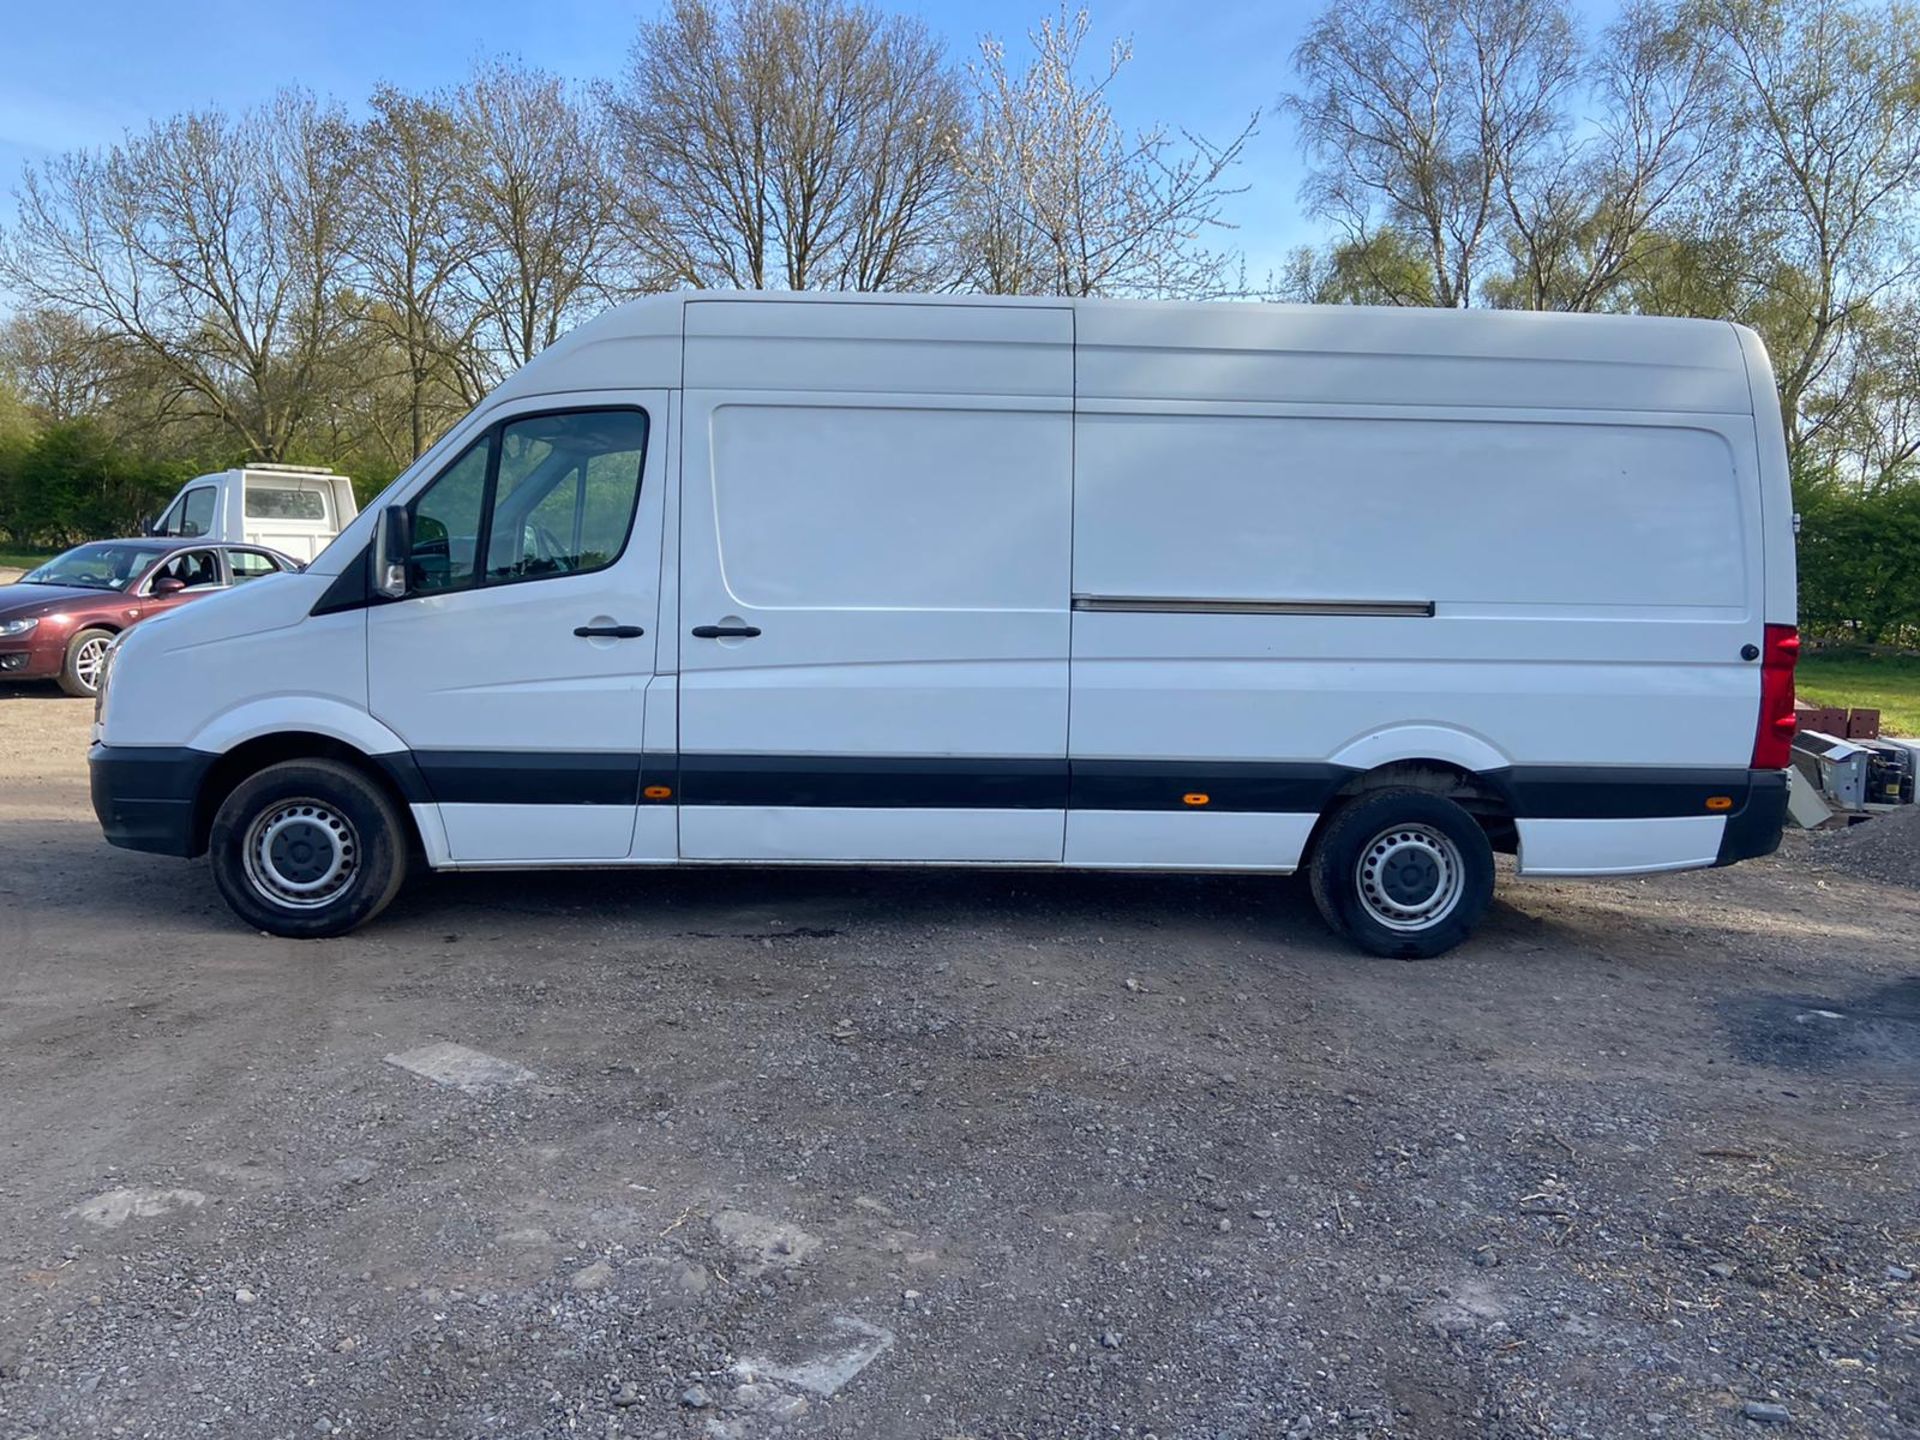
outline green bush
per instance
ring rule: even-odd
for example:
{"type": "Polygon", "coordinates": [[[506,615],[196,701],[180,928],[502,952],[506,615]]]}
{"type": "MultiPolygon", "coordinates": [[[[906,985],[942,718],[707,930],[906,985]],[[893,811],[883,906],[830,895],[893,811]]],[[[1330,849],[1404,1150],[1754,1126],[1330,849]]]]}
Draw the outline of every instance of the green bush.
{"type": "Polygon", "coordinates": [[[137,533],[142,520],[157,514],[183,482],[197,472],[191,464],[142,458],[116,446],[97,424],[83,420],[50,426],[30,440],[16,436],[0,442],[0,533],[16,545],[64,548],[85,540],[137,533]]]}
{"type": "Polygon", "coordinates": [[[1797,501],[1803,519],[1798,544],[1801,627],[1816,639],[1884,645],[1920,644],[1920,483],[1901,484],[1865,494],[1834,483],[1803,486],[1797,501]]]}

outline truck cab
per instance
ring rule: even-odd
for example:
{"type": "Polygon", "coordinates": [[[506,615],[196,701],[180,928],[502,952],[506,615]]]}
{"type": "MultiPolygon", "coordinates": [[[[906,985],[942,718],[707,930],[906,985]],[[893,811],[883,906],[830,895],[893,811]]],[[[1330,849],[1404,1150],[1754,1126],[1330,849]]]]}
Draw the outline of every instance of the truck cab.
{"type": "Polygon", "coordinates": [[[209,540],[262,546],[294,557],[303,564],[313,560],[359,513],[350,478],[325,467],[263,463],[200,476],[188,482],[148,532],[156,537],[209,540]]]}

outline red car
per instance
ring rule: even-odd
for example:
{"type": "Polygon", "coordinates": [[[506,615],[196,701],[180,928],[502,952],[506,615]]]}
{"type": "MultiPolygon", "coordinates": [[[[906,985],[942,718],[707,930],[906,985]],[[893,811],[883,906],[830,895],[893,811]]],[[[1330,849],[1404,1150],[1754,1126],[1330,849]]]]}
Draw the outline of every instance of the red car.
{"type": "Polygon", "coordinates": [[[202,595],[267,575],[302,568],[292,557],[259,546],[192,542],[177,537],[94,541],[64,552],[0,590],[0,680],[56,679],[69,694],[89,698],[95,693],[107,649],[115,635],[140,620],[202,595]]]}

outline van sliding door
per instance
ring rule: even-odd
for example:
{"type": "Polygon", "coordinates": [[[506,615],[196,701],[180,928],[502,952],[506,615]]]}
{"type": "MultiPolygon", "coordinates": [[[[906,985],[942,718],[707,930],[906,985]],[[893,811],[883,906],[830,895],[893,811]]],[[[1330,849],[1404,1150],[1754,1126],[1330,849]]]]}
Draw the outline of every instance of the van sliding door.
{"type": "Polygon", "coordinates": [[[698,302],[688,305],[682,468],[679,646],[681,855],[696,859],[1058,862],[1065,821],[1071,499],[1071,315],[1064,311],[931,306],[698,302]]]}

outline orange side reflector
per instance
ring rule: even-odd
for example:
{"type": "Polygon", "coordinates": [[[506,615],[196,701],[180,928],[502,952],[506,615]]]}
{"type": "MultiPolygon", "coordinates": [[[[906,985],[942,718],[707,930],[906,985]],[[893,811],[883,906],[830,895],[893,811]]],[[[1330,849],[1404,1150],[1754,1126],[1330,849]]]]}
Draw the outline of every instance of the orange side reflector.
{"type": "Polygon", "coordinates": [[[1711,811],[1727,811],[1733,807],[1733,799],[1728,796],[1712,796],[1707,799],[1705,803],[1707,809],[1711,811]]]}
{"type": "Polygon", "coordinates": [[[659,785],[652,785],[644,788],[643,794],[646,799],[659,800],[670,798],[672,794],[670,787],[659,785]]]}
{"type": "Polygon", "coordinates": [[[1210,795],[1203,793],[1188,793],[1182,796],[1184,804],[1195,807],[1204,806],[1210,802],[1210,795]]]}

